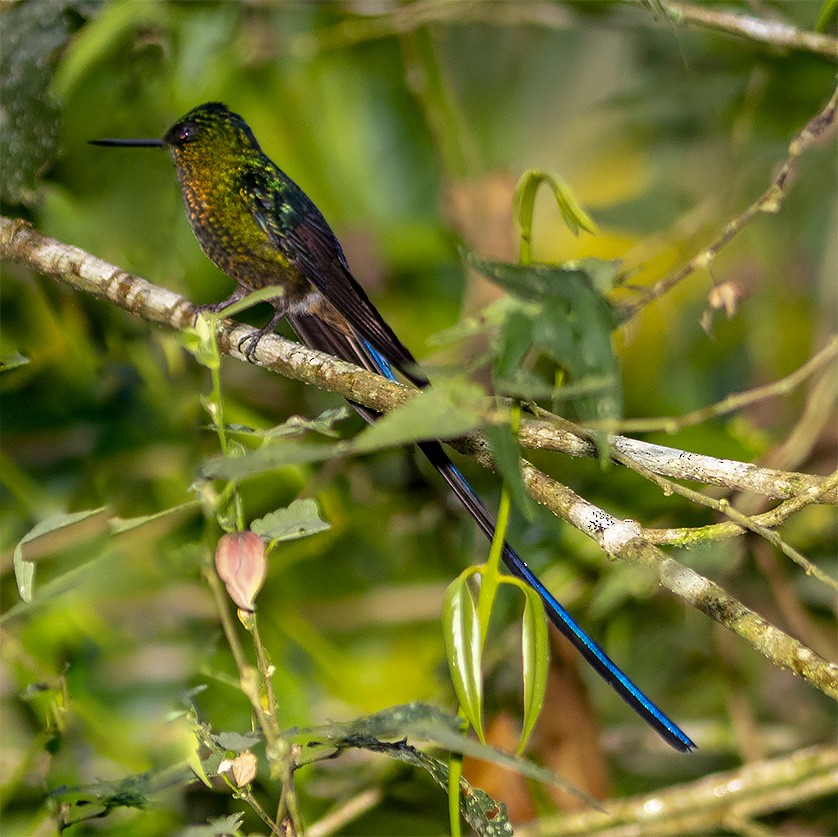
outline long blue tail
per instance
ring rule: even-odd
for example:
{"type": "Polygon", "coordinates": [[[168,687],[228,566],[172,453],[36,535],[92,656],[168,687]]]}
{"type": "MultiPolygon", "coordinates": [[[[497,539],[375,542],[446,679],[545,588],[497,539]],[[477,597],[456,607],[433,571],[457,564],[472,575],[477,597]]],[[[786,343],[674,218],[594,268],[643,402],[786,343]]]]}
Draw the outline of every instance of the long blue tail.
{"type": "MultiPolygon", "coordinates": [[[[585,632],[568,612],[555,598],[512,547],[505,541],[502,556],[511,574],[531,586],[541,597],[550,620],[575,647],[592,667],[622,698],[631,707],[671,745],[676,749],[685,752],[694,751],[695,745],[689,737],[643,693],[609,657],[601,647],[585,632]]],[[[490,540],[494,535],[494,523],[481,500],[438,442],[425,442],[418,446],[446,481],[490,540]]]]}
{"type": "MultiPolygon", "coordinates": [[[[592,667],[662,738],[679,751],[689,752],[695,749],[695,744],[678,726],[644,695],[554,597],[516,552],[505,541],[502,556],[510,573],[532,587],[542,599],[549,619],[574,646],[592,667]]],[[[392,367],[385,357],[367,341],[341,332],[317,317],[295,314],[287,317],[305,344],[357,363],[392,380],[396,380],[392,367]]],[[[474,490],[437,441],[426,441],[417,445],[444,479],[489,539],[494,535],[495,525],[487,509],[474,490]]],[[[379,414],[361,405],[353,405],[369,422],[374,422],[379,414]]],[[[420,386],[427,382],[419,370],[411,369],[407,373],[420,386]]]]}

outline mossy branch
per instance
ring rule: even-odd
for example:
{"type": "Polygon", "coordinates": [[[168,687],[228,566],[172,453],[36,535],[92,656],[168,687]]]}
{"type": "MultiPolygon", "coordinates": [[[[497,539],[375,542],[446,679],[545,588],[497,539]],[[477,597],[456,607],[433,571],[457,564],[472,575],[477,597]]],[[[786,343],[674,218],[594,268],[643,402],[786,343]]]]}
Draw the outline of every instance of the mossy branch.
{"type": "MultiPolygon", "coordinates": [[[[533,498],[598,542],[607,555],[652,567],[665,587],[721,624],[730,629],[779,666],[799,674],[826,694],[838,698],[838,668],[769,623],[726,593],[722,588],[661,552],[652,542],[654,531],[645,532],[637,523],[619,520],[580,497],[524,461],[523,475],[533,498]]],[[[0,258],[28,265],[39,272],[57,278],[75,288],[107,300],[144,319],[180,331],[192,325],[196,308],[181,296],[145,281],[78,249],[42,235],[25,222],[0,217],[0,258]]],[[[268,369],[329,391],[386,413],[414,396],[414,391],[319,352],[271,334],[259,343],[255,359],[268,369]]],[[[219,323],[218,344],[221,352],[245,360],[237,345],[254,330],[227,320],[219,323]]],[[[537,437],[549,437],[559,450],[561,439],[573,446],[573,455],[596,455],[593,445],[570,432],[557,429],[548,422],[539,423],[537,437]]],[[[797,485],[795,509],[809,501],[818,503],[835,491],[834,481],[815,480],[804,490],[805,475],[790,475],[797,485]]],[[[475,437],[459,446],[487,468],[494,465],[484,441],[475,437]]],[[[527,444],[528,422],[522,422],[521,441],[527,444]]],[[[638,444],[616,436],[613,445],[638,444]]],[[[654,472],[653,456],[643,466],[654,472]]],[[[774,496],[787,496],[788,485],[774,496]]],[[[689,478],[702,479],[698,473],[689,478]]]]}
{"type": "Polygon", "coordinates": [[[742,823],[818,798],[833,796],[838,788],[838,747],[828,745],[803,749],[781,757],[749,763],[733,771],[705,776],[693,782],[609,803],[607,812],[589,811],[540,819],[536,828],[521,827],[515,831],[519,837],[623,837],[627,835],[715,834],[720,829],[742,834],[757,833],[741,828],[742,823]]]}
{"type": "MultiPolygon", "coordinates": [[[[196,314],[195,305],[180,295],[127,272],[76,247],[41,234],[24,221],[0,216],[0,259],[18,263],[58,279],[76,289],[108,301],[146,321],[177,331],[192,327],[196,314]]],[[[609,438],[613,448],[663,476],[719,486],[735,491],[755,493],[771,499],[787,500],[811,492],[813,503],[838,504],[838,490],[833,486],[821,491],[825,477],[758,467],[752,464],[705,455],[616,435],[609,438]]],[[[390,412],[414,397],[417,391],[277,335],[269,335],[260,342],[256,356],[260,365],[284,376],[340,395],[383,412],[390,412]]],[[[573,457],[600,458],[594,443],[550,421],[522,415],[518,439],[525,449],[557,451],[573,457]]],[[[238,343],[255,332],[251,327],[223,319],[218,325],[218,344],[221,352],[246,362],[238,343]]]]}

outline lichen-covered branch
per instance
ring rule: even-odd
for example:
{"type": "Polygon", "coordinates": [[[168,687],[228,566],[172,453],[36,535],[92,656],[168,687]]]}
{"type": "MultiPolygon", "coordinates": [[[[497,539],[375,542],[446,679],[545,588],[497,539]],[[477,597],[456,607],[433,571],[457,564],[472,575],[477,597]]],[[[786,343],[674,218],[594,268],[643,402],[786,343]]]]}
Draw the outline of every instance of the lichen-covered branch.
{"type": "MultiPolygon", "coordinates": [[[[820,492],[825,477],[760,467],[749,463],[715,457],[620,436],[609,436],[609,443],[613,450],[630,457],[639,464],[662,476],[724,487],[735,491],[755,493],[771,499],[789,499],[810,491],[818,493],[813,502],[828,504],[838,503],[838,490],[834,486],[820,492]]],[[[595,444],[577,433],[558,426],[553,420],[522,417],[518,440],[524,448],[538,450],[552,450],[575,457],[598,458],[598,452],[595,444]]]]}
{"type": "Polygon", "coordinates": [[[838,748],[831,745],[803,749],[781,757],[746,764],[735,770],[706,776],[694,782],[656,791],[652,794],[610,802],[606,812],[588,811],[539,819],[537,826],[516,828],[518,837],[661,837],[665,835],[711,834],[720,830],[738,832],[734,823],[788,809],[817,798],[834,796],[838,787],[838,748]]]}
{"type": "MultiPolygon", "coordinates": [[[[192,326],[196,312],[194,305],[180,295],[124,271],[76,247],[41,234],[24,221],[0,216],[0,259],[24,264],[43,274],[52,276],[79,290],[108,301],[145,320],[177,331],[192,326]]],[[[824,477],[762,468],[754,465],[695,453],[613,435],[610,441],[614,449],[632,457],[654,473],[784,500],[812,490],[815,502],[830,504],[838,502],[838,489],[818,492],[824,477]]],[[[416,391],[277,335],[268,335],[259,344],[256,357],[261,365],[285,376],[324,389],[383,412],[391,411],[412,398],[416,391]]],[[[523,415],[518,437],[524,448],[558,451],[574,457],[599,458],[595,444],[551,422],[523,415]]],[[[224,319],[219,324],[218,341],[221,352],[246,361],[237,343],[254,333],[252,328],[224,319]]]]}
{"type": "MultiPolygon", "coordinates": [[[[838,697],[838,668],[773,626],[726,593],[722,588],[671,558],[648,541],[638,523],[622,521],[582,499],[570,489],[523,462],[524,479],[534,498],[595,540],[608,555],[642,563],[655,569],[663,586],[737,634],[779,666],[799,674],[829,696],[838,697]]],[[[0,259],[23,263],[46,275],[55,276],[71,286],[107,300],[151,322],[181,330],[191,325],[196,312],[192,304],[178,295],[125,272],[76,248],[39,234],[25,222],[0,217],[0,259]]],[[[255,358],[265,366],[286,376],[339,393],[350,399],[382,411],[392,410],[413,396],[410,389],[272,334],[259,343],[255,358]]],[[[221,351],[245,360],[238,348],[239,341],[251,334],[253,329],[223,320],[219,326],[218,343],[221,351]]],[[[493,468],[491,456],[478,438],[465,445],[480,463],[493,468]]],[[[567,432],[580,456],[580,439],[567,432]]],[[[815,485],[813,499],[820,498],[815,485]]]]}
{"type": "Polygon", "coordinates": [[[608,556],[643,564],[653,569],[662,585],[689,604],[732,631],[778,666],[801,676],[827,695],[838,700],[838,665],[829,662],[795,639],[772,625],[730,595],[720,586],[668,556],[645,538],[642,527],[634,521],[621,520],[582,498],[566,486],[554,480],[525,461],[523,467],[524,480],[533,498],[595,540],[608,556]]]}

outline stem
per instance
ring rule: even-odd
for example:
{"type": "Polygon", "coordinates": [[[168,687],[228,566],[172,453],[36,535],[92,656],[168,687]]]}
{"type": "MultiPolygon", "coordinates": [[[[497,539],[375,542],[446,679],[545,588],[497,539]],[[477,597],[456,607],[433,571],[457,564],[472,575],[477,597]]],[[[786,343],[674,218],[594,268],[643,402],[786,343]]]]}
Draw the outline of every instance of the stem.
{"type": "Polygon", "coordinates": [[[448,762],[449,769],[448,784],[448,802],[451,837],[461,837],[460,798],[460,782],[462,775],[462,765],[463,757],[461,753],[450,752],[448,762]]]}

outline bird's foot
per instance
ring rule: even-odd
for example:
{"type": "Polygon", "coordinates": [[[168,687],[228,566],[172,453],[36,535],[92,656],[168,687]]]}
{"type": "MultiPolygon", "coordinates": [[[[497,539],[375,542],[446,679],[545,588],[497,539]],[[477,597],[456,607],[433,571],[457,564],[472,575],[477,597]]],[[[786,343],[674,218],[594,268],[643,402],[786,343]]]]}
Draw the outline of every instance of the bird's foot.
{"type": "Polygon", "coordinates": [[[238,343],[238,348],[245,356],[249,362],[255,363],[255,353],[258,345],[262,338],[268,334],[273,333],[277,325],[286,313],[284,307],[277,307],[270,321],[263,327],[241,339],[238,343]]]}
{"type": "Polygon", "coordinates": [[[217,314],[225,310],[243,298],[250,291],[240,286],[227,298],[215,303],[202,304],[195,306],[196,316],[196,320],[199,315],[204,312],[217,314]]]}

